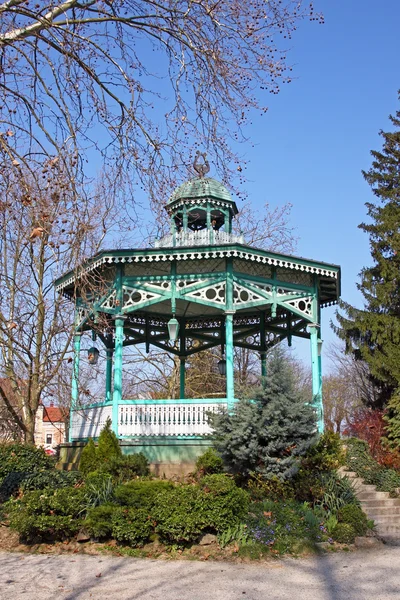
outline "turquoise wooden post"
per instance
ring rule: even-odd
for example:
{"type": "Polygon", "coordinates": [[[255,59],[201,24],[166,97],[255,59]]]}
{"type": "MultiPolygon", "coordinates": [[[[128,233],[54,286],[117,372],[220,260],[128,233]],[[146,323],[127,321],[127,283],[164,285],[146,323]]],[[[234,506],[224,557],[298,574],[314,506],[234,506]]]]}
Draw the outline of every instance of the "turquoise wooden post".
{"type": "Polygon", "coordinates": [[[180,399],[185,399],[185,357],[180,357],[180,399]]]}
{"type": "Polygon", "coordinates": [[[317,428],[319,433],[323,433],[324,429],[322,394],[322,387],[321,356],[319,356],[319,350],[318,329],[319,325],[315,324],[309,324],[308,328],[310,332],[311,359],[312,365],[312,384],[313,406],[316,412],[317,420],[317,428]]]}
{"type": "Polygon", "coordinates": [[[74,336],[74,341],[73,345],[74,349],[73,368],[71,388],[71,405],[69,425],[69,442],[73,441],[72,440],[72,434],[73,414],[78,404],[79,396],[79,376],[80,356],[81,336],[81,332],[76,332],[74,336]]]}
{"type": "Polygon", "coordinates": [[[124,325],[125,316],[123,315],[118,315],[115,319],[115,338],[114,361],[114,385],[112,399],[113,403],[112,408],[112,429],[118,437],[118,416],[119,406],[122,400],[122,378],[123,356],[124,325]]]}
{"type": "Polygon", "coordinates": [[[228,258],[226,262],[227,279],[226,280],[226,295],[225,328],[225,341],[226,363],[226,393],[227,397],[228,411],[232,410],[234,403],[234,356],[233,333],[233,316],[235,312],[233,309],[233,263],[231,258],[228,258]]]}
{"type": "Polygon", "coordinates": [[[112,379],[113,357],[113,348],[107,348],[106,351],[106,402],[110,402],[112,399],[112,379]]]}

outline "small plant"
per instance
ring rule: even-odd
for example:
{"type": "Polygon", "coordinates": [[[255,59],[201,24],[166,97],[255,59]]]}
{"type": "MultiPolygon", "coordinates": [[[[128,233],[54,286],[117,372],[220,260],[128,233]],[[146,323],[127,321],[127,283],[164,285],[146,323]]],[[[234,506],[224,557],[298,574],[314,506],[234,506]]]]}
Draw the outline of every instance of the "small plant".
{"type": "Polygon", "coordinates": [[[223,472],[223,462],[222,458],[218,455],[215,449],[210,448],[198,458],[196,462],[196,471],[197,475],[201,477],[205,475],[214,474],[223,472]]]}
{"type": "Polygon", "coordinates": [[[306,470],[315,471],[315,470],[323,472],[335,470],[344,464],[345,458],[345,451],[339,435],[330,431],[325,431],[319,438],[316,444],[313,445],[302,459],[302,468],[306,470]]]}
{"type": "Polygon", "coordinates": [[[248,537],[247,526],[243,523],[238,523],[240,524],[230,527],[223,532],[218,535],[218,543],[221,548],[225,548],[228,544],[236,543],[240,546],[247,543],[248,537]]]}
{"type": "Polygon", "coordinates": [[[324,473],[320,475],[320,479],[323,490],[323,495],[321,500],[319,503],[328,514],[331,513],[336,514],[340,508],[347,504],[352,504],[359,505],[359,502],[357,498],[351,481],[345,477],[341,478],[333,472],[329,473],[324,473]]]}
{"type": "Polygon", "coordinates": [[[338,521],[337,517],[333,514],[329,514],[329,515],[325,520],[324,524],[328,534],[332,535],[338,523],[338,521]]]}
{"type": "Polygon", "coordinates": [[[83,509],[83,513],[90,508],[94,508],[112,501],[114,496],[114,490],[111,476],[101,473],[94,472],[88,476],[85,483],[86,497],[86,503],[83,509]]]}
{"type": "Polygon", "coordinates": [[[347,504],[341,508],[338,512],[338,519],[339,523],[345,523],[351,525],[355,531],[356,535],[362,536],[366,533],[369,528],[369,523],[367,517],[363,511],[362,511],[361,507],[353,504],[347,504]]]}
{"type": "Polygon", "coordinates": [[[352,525],[345,523],[338,523],[332,532],[332,538],[339,543],[350,544],[354,543],[355,537],[356,537],[356,533],[352,525]]]}
{"type": "Polygon", "coordinates": [[[173,489],[174,486],[172,482],[161,480],[136,480],[117,486],[114,493],[116,502],[121,505],[138,508],[145,507],[150,510],[153,505],[158,494],[163,491],[167,491],[173,489]]]}
{"type": "Polygon", "coordinates": [[[250,495],[253,500],[263,500],[270,499],[274,500],[293,499],[295,495],[295,492],[292,480],[283,481],[277,477],[271,477],[266,479],[260,475],[252,474],[247,482],[247,490],[249,491],[250,495]]]}

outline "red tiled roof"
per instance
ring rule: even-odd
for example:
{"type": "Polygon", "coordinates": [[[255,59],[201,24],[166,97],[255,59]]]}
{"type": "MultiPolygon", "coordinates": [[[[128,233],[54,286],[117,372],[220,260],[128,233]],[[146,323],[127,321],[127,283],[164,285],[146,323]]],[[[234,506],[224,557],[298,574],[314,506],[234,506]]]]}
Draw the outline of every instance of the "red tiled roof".
{"type": "Polygon", "coordinates": [[[50,422],[55,423],[60,422],[64,422],[65,418],[65,411],[58,407],[52,407],[44,406],[43,409],[43,421],[46,422],[50,422]]]}

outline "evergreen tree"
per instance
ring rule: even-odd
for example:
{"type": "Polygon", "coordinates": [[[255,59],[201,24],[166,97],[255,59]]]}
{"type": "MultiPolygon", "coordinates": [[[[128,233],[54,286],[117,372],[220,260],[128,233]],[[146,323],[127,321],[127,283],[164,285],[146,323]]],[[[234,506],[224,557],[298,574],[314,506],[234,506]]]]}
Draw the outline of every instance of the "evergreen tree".
{"type": "Polygon", "coordinates": [[[98,467],[98,461],[96,449],[93,439],[90,437],[88,442],[83,449],[82,452],[79,465],[79,470],[85,475],[89,474],[88,473],[96,471],[98,467]]]}
{"type": "Polygon", "coordinates": [[[110,418],[108,418],[104,427],[100,433],[98,442],[97,453],[97,457],[98,463],[108,462],[115,458],[122,458],[122,452],[117,438],[115,434],[111,428],[112,423],[110,418]]]}
{"type": "Polygon", "coordinates": [[[297,472],[299,459],[316,439],[315,415],[311,406],[304,403],[304,397],[296,390],[293,374],[281,348],[277,348],[270,356],[268,363],[267,376],[264,387],[258,389],[252,400],[242,399],[237,403],[232,414],[220,413],[211,418],[214,431],[214,445],[228,467],[233,472],[248,476],[252,471],[267,477],[277,476],[281,479],[288,479],[297,472]]]}
{"type": "Polygon", "coordinates": [[[362,173],[376,197],[376,202],[366,202],[367,212],[371,221],[358,226],[369,235],[370,246],[373,265],[365,268],[360,272],[361,282],[357,285],[364,297],[364,309],[359,310],[341,300],[339,307],[344,313],[337,313],[339,327],[334,327],[335,331],[346,343],[347,351],[353,352],[356,358],[363,360],[368,364],[372,381],[378,390],[376,407],[382,408],[400,384],[400,233],[399,229],[400,219],[400,111],[390,117],[394,130],[390,132],[379,132],[383,139],[383,151],[372,151],[373,162],[369,171],[362,173]]]}

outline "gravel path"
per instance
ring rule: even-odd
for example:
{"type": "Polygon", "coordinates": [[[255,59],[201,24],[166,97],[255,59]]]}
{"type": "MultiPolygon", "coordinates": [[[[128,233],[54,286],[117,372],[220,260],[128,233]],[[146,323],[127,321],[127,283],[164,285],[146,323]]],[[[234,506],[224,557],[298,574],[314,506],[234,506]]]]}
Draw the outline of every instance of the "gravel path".
{"type": "Polygon", "coordinates": [[[400,547],[385,547],[381,549],[328,555],[304,559],[287,559],[260,564],[236,564],[216,562],[169,561],[81,555],[31,555],[12,553],[0,553],[0,600],[179,600],[183,599],[198,600],[400,600],[400,547]]]}

